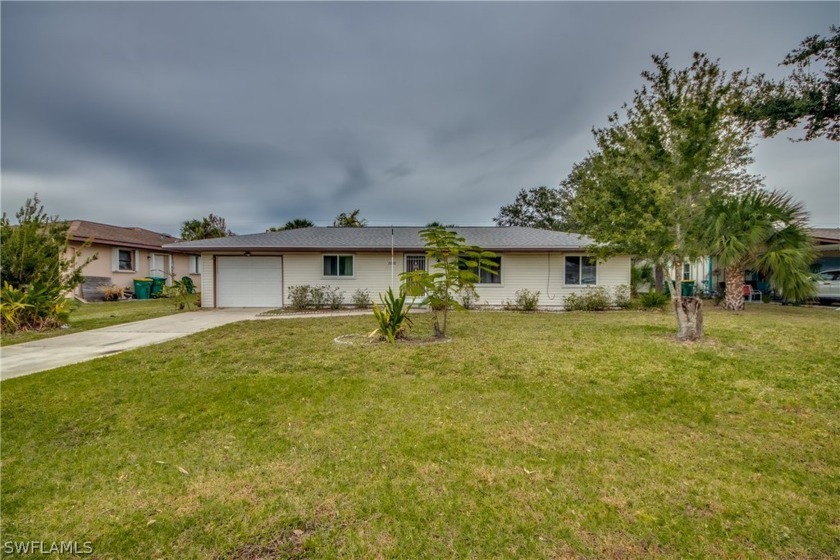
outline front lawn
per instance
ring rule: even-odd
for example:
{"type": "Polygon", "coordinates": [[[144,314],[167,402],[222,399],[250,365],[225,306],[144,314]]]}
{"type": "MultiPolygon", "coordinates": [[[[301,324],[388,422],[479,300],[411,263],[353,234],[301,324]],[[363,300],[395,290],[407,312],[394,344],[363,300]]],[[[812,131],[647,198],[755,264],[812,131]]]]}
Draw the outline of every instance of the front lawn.
{"type": "MultiPolygon", "coordinates": [[[[91,541],[96,558],[828,558],[840,555],[840,350],[837,312],[755,304],[742,314],[707,311],[707,341],[687,346],[673,341],[674,321],[669,314],[635,312],[546,314],[477,313],[453,315],[450,343],[427,346],[342,346],[332,342],[337,335],[372,331],[372,317],[253,321],[226,326],[165,344],[2,382],[2,541],[91,541]]],[[[416,316],[416,328],[431,332],[429,315],[416,316]]]]}
{"type": "Polygon", "coordinates": [[[81,303],[72,311],[68,322],[69,328],[55,329],[39,332],[35,331],[23,332],[8,335],[4,334],[0,340],[0,345],[10,345],[99,328],[111,326],[118,324],[159,317],[179,312],[172,299],[152,299],[148,300],[132,300],[113,302],[81,303]]]}

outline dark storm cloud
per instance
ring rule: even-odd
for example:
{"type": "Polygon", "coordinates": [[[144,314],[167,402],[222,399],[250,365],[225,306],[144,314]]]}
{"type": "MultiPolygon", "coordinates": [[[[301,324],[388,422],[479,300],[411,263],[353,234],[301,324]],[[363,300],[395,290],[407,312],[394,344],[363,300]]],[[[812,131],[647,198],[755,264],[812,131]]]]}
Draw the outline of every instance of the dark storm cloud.
{"type": "MultiPolygon", "coordinates": [[[[826,32],[838,13],[831,4],[425,3],[3,3],[2,9],[2,115],[4,210],[12,209],[38,189],[51,212],[74,217],[174,231],[183,220],[212,212],[225,216],[235,232],[258,231],[300,216],[328,225],[339,212],[359,208],[371,224],[443,222],[486,224],[521,188],[557,184],[591,147],[590,128],[631,98],[652,53],[672,52],[675,65],[687,64],[692,50],[707,51],[732,70],[746,67],[780,76],[779,61],[807,35],[826,32]],[[156,205],[123,204],[140,189],[156,205]]],[[[792,185],[801,162],[773,143],[760,149],[756,170],[768,177],[768,185],[800,192],[823,225],[837,225],[840,200],[836,146],[808,143],[809,185],[792,185]]]]}

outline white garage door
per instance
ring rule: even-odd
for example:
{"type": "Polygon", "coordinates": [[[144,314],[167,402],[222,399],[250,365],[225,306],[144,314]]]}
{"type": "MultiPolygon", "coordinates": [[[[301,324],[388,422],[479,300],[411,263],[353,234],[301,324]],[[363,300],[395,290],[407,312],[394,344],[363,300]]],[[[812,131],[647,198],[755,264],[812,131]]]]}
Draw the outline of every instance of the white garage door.
{"type": "Polygon", "coordinates": [[[282,307],[282,257],[232,257],[218,256],[216,263],[216,307],[282,307]]]}

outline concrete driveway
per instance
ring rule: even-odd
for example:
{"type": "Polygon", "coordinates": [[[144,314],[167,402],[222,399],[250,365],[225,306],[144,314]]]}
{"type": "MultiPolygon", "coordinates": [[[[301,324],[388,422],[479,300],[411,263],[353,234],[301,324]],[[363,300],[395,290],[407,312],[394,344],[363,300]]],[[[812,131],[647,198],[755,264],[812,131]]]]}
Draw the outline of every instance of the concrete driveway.
{"type": "Polygon", "coordinates": [[[234,322],[252,319],[270,308],[226,309],[200,310],[129,323],[0,348],[0,379],[4,380],[58,367],[86,361],[99,357],[111,355],[127,350],[163,342],[234,322]]]}

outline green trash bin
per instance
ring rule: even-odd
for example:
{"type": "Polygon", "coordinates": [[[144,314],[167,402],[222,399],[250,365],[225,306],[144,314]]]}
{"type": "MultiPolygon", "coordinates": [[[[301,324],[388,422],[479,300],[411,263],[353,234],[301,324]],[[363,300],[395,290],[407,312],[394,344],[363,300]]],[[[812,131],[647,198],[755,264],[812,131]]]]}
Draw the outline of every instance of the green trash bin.
{"type": "Polygon", "coordinates": [[[695,282],[690,280],[681,282],[681,296],[686,297],[690,297],[695,295],[695,282]]]}
{"type": "Polygon", "coordinates": [[[152,278],[143,278],[139,279],[134,279],[134,290],[136,299],[150,299],[151,290],[153,283],[152,278]]]}
{"type": "Polygon", "coordinates": [[[165,284],[166,278],[160,277],[152,277],[151,293],[151,297],[156,297],[162,294],[163,288],[165,284]]]}

